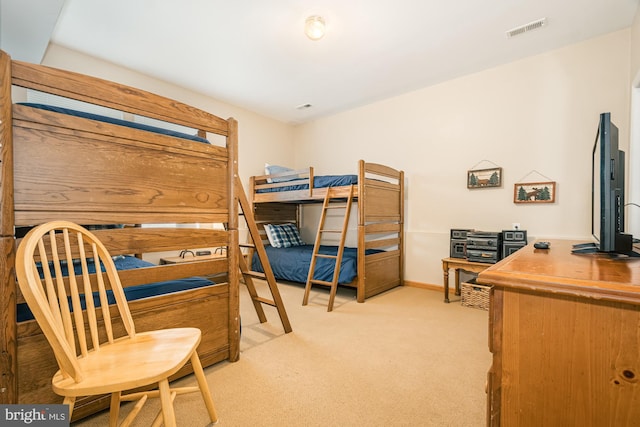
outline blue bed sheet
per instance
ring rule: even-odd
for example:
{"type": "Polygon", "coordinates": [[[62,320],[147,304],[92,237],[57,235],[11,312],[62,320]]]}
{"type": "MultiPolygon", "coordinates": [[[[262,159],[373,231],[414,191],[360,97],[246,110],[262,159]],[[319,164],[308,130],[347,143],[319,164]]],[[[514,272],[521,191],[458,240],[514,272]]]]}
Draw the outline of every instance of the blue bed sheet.
{"type": "MultiPolygon", "coordinates": [[[[304,245],[285,248],[275,248],[271,246],[265,247],[271,267],[276,278],[295,282],[306,283],[314,245],[304,245]]],[[[347,284],[353,281],[357,275],[357,248],[345,247],[338,282],[340,284],[347,284]]],[[[328,258],[317,258],[313,279],[331,282],[333,278],[335,260],[328,258]]],[[[319,254],[337,255],[338,246],[320,246],[319,254]]],[[[252,270],[260,272],[264,271],[257,256],[254,252],[252,263],[252,270]]],[[[378,250],[370,250],[366,254],[378,252],[378,250]]]]}
{"type": "MultiPolygon", "coordinates": [[[[314,188],[321,188],[354,185],[358,183],[358,175],[322,175],[314,177],[314,188]]],[[[300,190],[304,190],[309,188],[309,183],[295,183],[300,180],[291,180],[289,185],[280,187],[256,190],[259,193],[278,192],[300,190]]]]}
{"type": "Polygon", "coordinates": [[[55,112],[104,122],[152,132],[166,135],[206,143],[210,142],[206,139],[198,136],[170,130],[157,127],[104,116],[86,112],[60,107],[43,104],[33,103],[19,103],[23,105],[46,110],[55,112]]]}
{"type": "MultiPolygon", "coordinates": [[[[125,297],[129,301],[181,291],[208,286],[215,283],[203,277],[191,277],[183,279],[159,282],[129,287],[124,289],[125,297]]],[[[118,270],[125,270],[137,268],[153,266],[154,264],[148,262],[132,256],[119,256],[114,258],[114,262],[118,270]]],[[[33,315],[25,302],[17,305],[17,321],[19,322],[33,319],[33,315]]],[[[95,272],[95,264],[89,262],[88,267],[91,273],[95,272]]],[[[115,304],[115,300],[109,291],[108,296],[109,304],[115,304]]],[[[94,295],[94,304],[100,307],[100,302],[97,295],[94,295]]],[[[81,273],[79,265],[75,265],[74,270],[77,275],[81,273]]],[[[67,275],[67,269],[62,265],[62,271],[63,275],[67,275]]],[[[81,297],[81,302],[83,309],[85,306],[84,297],[81,297]]]]}

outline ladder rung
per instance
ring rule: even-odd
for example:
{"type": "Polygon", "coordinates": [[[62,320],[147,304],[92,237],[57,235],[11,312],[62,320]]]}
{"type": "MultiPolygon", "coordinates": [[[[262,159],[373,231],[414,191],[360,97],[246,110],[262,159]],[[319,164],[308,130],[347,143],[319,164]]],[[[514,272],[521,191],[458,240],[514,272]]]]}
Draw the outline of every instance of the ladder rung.
{"type": "Polygon", "coordinates": [[[319,231],[323,232],[340,233],[342,233],[342,230],[330,229],[322,229],[319,231]]]}
{"type": "Polygon", "coordinates": [[[255,271],[245,271],[241,274],[261,279],[266,279],[266,275],[264,273],[255,271]]]}
{"type": "Polygon", "coordinates": [[[328,286],[332,286],[334,284],[331,282],[323,281],[314,279],[314,280],[309,281],[314,284],[319,284],[328,286]]]}
{"type": "Polygon", "coordinates": [[[337,255],[321,254],[316,254],[316,257],[324,258],[328,258],[337,259],[337,255]]]}
{"type": "Polygon", "coordinates": [[[240,243],[239,246],[243,248],[255,248],[255,244],[245,243],[240,243]]]}
{"type": "Polygon", "coordinates": [[[252,300],[265,304],[272,306],[276,306],[275,302],[262,297],[257,296],[252,298],[254,299],[252,300]]]}
{"type": "Polygon", "coordinates": [[[341,208],[343,209],[347,207],[347,205],[343,203],[339,204],[331,204],[326,206],[327,209],[336,209],[341,208]]]}

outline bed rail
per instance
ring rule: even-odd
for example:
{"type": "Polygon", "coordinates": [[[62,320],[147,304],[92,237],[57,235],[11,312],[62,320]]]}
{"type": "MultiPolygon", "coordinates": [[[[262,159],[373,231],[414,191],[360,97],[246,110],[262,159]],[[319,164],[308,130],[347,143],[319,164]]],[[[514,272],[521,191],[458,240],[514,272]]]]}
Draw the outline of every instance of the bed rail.
{"type": "Polygon", "coordinates": [[[134,114],[136,114],[225,136],[229,135],[228,121],[214,115],[174,100],[139,89],[119,84],[98,78],[77,73],[18,61],[12,61],[11,73],[14,85],[57,95],[134,114]]]}

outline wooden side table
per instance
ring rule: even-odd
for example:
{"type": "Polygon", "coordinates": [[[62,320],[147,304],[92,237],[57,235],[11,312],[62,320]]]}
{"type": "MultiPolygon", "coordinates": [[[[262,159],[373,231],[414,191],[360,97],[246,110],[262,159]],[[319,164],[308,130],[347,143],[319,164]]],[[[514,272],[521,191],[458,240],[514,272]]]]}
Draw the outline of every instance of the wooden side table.
{"type": "Polygon", "coordinates": [[[444,284],[444,302],[449,304],[449,269],[453,268],[455,272],[455,295],[461,295],[460,288],[460,270],[476,273],[480,273],[494,264],[467,261],[466,259],[449,257],[442,259],[442,263],[444,284]]]}

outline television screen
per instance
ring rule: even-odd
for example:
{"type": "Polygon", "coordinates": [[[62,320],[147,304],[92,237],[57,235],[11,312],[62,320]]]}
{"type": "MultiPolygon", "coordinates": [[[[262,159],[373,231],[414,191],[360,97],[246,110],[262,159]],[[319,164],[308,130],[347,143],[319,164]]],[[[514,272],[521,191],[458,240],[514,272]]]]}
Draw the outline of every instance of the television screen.
{"type": "MultiPolygon", "coordinates": [[[[617,172],[619,166],[618,143],[618,128],[611,122],[610,113],[603,113],[600,117],[597,137],[593,149],[593,172],[592,179],[594,188],[592,192],[594,209],[593,216],[594,236],[599,244],[599,251],[610,252],[615,250],[615,234],[625,230],[618,230],[619,224],[618,215],[620,210],[616,208],[620,205],[620,185],[617,172]]],[[[624,176],[621,181],[624,183],[624,176]]]]}
{"type": "Polygon", "coordinates": [[[624,233],[625,156],[625,152],[619,150],[618,139],[618,129],[612,121],[610,113],[601,113],[598,128],[592,154],[592,234],[597,242],[590,244],[575,245],[574,252],[579,253],[604,252],[609,253],[632,254],[632,237],[624,233]]]}
{"type": "Polygon", "coordinates": [[[591,227],[592,234],[596,241],[599,250],[599,243],[601,240],[601,208],[602,208],[600,200],[601,190],[601,177],[603,172],[601,168],[602,162],[602,156],[600,138],[601,121],[596,136],[592,154],[592,198],[591,202],[592,206],[591,227]]]}

